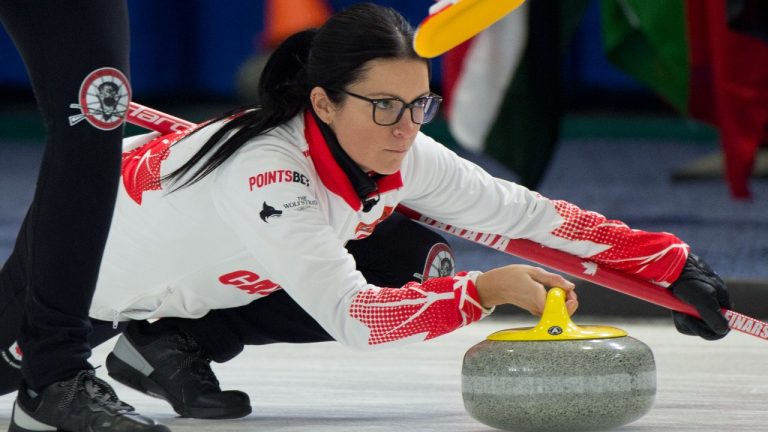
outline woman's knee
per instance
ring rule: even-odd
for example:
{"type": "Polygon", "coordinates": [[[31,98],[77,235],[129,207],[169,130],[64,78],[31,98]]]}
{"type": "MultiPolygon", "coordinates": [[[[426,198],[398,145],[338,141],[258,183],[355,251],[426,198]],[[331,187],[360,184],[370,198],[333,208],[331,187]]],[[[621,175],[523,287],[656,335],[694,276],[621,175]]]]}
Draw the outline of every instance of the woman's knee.
{"type": "Polygon", "coordinates": [[[446,238],[440,234],[402,215],[395,213],[377,227],[373,234],[367,238],[349,242],[346,247],[355,258],[359,269],[370,283],[382,286],[400,286],[412,281],[422,282],[429,278],[454,275],[455,269],[455,261],[453,252],[446,238]]]}

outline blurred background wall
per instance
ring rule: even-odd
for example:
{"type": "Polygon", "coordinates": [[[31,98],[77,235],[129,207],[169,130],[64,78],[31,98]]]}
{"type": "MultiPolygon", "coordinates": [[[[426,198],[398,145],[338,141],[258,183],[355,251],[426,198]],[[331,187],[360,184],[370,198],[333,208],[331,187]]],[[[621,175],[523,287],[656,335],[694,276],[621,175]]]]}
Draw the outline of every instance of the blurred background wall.
{"type": "MultiPolygon", "coordinates": [[[[759,0],[665,0],[648,2],[640,0],[530,0],[511,15],[522,17],[510,25],[524,28],[517,39],[525,50],[521,63],[528,76],[515,76],[514,69],[496,92],[502,94],[505,106],[479,107],[499,116],[489,130],[476,134],[484,152],[504,161],[526,186],[536,187],[542,179],[563,127],[567,133],[572,125],[563,114],[627,113],[674,117],[681,123],[640,127],[649,131],[667,127],[673,133],[689,134],[697,139],[716,140],[716,129],[722,128],[725,162],[715,156],[695,169],[677,173],[678,177],[723,175],[723,165],[734,198],[750,198],[748,181],[754,164],[758,175],[765,175],[756,152],[768,132],[757,131],[768,118],[768,109],[754,110],[755,101],[715,97],[721,77],[714,77],[718,64],[737,64],[765,57],[756,67],[768,70],[768,42],[764,33],[736,40],[718,52],[742,52],[738,58],[711,59],[719,46],[711,41],[735,34],[731,27],[734,22],[753,29],[768,25],[768,6],[759,0]],[[742,134],[727,124],[754,117],[749,133],[742,134]],[[698,23],[710,16],[719,24],[717,33],[698,23]],[[735,114],[724,120],[716,117],[716,104],[735,114]],[[766,46],[760,53],[747,46],[745,39],[758,48],[766,46]],[[706,54],[697,66],[696,52],[706,54]],[[510,142],[524,146],[511,149],[510,142]]],[[[130,0],[132,79],[135,100],[165,108],[170,104],[214,102],[232,106],[252,102],[259,69],[269,52],[291,26],[318,25],[323,21],[310,17],[321,7],[332,13],[359,0],[163,0],[130,0]]],[[[25,69],[8,36],[0,31],[0,102],[23,102],[31,100],[25,69]]],[[[432,88],[446,97],[446,107],[451,105],[457,76],[461,74],[461,55],[467,51],[466,46],[434,60],[432,88]]],[[[425,17],[432,0],[377,0],[400,11],[415,26],[425,17]]],[[[761,72],[738,94],[760,88],[760,103],[768,104],[768,71],[761,72]]],[[[444,136],[449,145],[454,139],[469,148],[466,138],[457,133],[461,119],[450,119],[450,110],[444,110],[452,133],[444,136]]],[[[576,124],[575,128],[613,131],[612,125],[576,124]]],[[[508,35],[502,35],[496,45],[511,45],[508,35]]]]}
{"type": "MultiPolygon", "coordinates": [[[[234,0],[230,1],[198,0],[185,1],[179,0],[129,0],[131,17],[132,82],[136,99],[170,95],[182,97],[223,98],[235,98],[237,94],[236,77],[238,69],[248,58],[262,50],[262,35],[265,28],[265,0],[234,0]]],[[[599,0],[591,1],[580,27],[569,48],[563,78],[570,90],[591,101],[586,95],[608,92],[651,97],[651,93],[608,62],[603,54],[599,10],[599,0]]],[[[23,64],[7,35],[0,31],[0,97],[8,97],[9,92],[27,89],[28,81],[23,64]]],[[[433,0],[377,0],[376,3],[392,6],[404,15],[416,26],[423,18],[433,0]]],[[[327,0],[334,11],[356,2],[355,0],[327,0]]],[[[433,85],[439,90],[441,84],[440,59],[437,58],[433,85]]],[[[654,108],[664,109],[659,103],[654,108]]]]}

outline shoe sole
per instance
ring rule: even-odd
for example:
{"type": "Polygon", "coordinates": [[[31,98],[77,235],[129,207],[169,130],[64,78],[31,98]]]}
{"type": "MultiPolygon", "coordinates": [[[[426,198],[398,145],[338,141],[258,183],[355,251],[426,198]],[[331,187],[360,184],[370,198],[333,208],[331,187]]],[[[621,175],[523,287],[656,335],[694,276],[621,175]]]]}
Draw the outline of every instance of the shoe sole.
{"type": "Polygon", "coordinates": [[[251,406],[221,408],[189,407],[170,395],[160,386],[150,378],[119,358],[113,352],[107,356],[106,365],[109,376],[121,383],[133,389],[152,397],[164,400],[170,404],[176,413],[183,417],[205,419],[231,419],[240,418],[249,415],[252,411],[251,406]]]}
{"type": "Polygon", "coordinates": [[[7,432],[41,432],[45,431],[47,432],[60,431],[57,428],[41,422],[35,419],[21,407],[14,401],[11,421],[7,432]]]}

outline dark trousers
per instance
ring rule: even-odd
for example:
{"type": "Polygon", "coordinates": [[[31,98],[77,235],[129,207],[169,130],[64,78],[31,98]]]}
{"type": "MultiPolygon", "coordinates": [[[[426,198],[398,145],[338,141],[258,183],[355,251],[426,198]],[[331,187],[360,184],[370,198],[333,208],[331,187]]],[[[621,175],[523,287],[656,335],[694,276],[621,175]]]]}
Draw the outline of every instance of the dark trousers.
{"type": "MultiPolygon", "coordinates": [[[[130,322],[128,328],[129,333],[141,343],[173,329],[179,329],[192,336],[215,361],[224,362],[238,355],[245,345],[259,345],[275,343],[307,343],[333,340],[327,332],[283,290],[278,290],[270,295],[238,308],[214,310],[197,320],[173,318],[159,320],[151,324],[144,321],[130,322]]],[[[372,235],[364,239],[348,242],[347,249],[354,257],[359,270],[369,283],[384,287],[399,287],[411,281],[421,282],[425,268],[432,266],[430,254],[436,244],[445,245],[438,250],[447,250],[447,242],[442,236],[396,213],[378,226],[372,235]]],[[[449,271],[454,272],[452,263],[449,271]]]]}
{"type": "Polygon", "coordinates": [[[15,43],[25,63],[36,98],[47,129],[47,139],[33,200],[19,233],[15,247],[0,274],[0,347],[4,352],[0,365],[4,367],[8,348],[17,338],[24,355],[21,369],[29,387],[39,389],[51,383],[68,378],[79,370],[89,368],[90,347],[87,339],[91,329],[88,313],[109,228],[118,186],[123,128],[119,119],[125,111],[130,92],[128,83],[101,79],[86,80],[97,69],[109,67],[128,75],[129,69],[129,44],[128,15],[125,0],[90,0],[76,1],[42,0],[34,1],[0,0],[0,20],[15,43]],[[86,108],[71,107],[72,103],[86,108]],[[90,113],[88,118],[78,114],[90,113]]]}

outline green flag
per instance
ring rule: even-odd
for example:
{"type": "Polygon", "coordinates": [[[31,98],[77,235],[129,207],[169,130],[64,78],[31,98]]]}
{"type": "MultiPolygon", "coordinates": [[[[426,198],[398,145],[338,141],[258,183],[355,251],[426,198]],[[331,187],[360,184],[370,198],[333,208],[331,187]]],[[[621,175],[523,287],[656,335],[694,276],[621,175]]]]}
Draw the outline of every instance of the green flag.
{"type": "Polygon", "coordinates": [[[683,114],[688,114],[689,88],[689,71],[688,48],[684,0],[649,1],[645,0],[602,0],[601,9],[605,52],[611,61],[639,81],[648,86],[683,114]]]}

